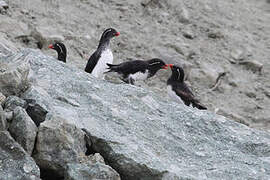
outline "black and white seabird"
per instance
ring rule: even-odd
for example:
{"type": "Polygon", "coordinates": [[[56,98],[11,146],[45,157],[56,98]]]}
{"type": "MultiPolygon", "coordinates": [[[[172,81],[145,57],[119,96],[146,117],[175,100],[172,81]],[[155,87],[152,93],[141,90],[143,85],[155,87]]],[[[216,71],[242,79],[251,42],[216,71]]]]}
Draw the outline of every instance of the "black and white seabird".
{"type": "Polygon", "coordinates": [[[184,80],[184,70],[180,67],[170,64],[169,65],[172,71],[172,75],[171,76],[167,81],[167,88],[168,94],[172,99],[173,100],[179,103],[183,103],[188,106],[192,105],[192,106],[197,108],[200,109],[207,109],[206,107],[199,102],[200,101],[196,99],[193,94],[185,83],[184,80]]]}
{"type": "Polygon", "coordinates": [[[111,38],[115,37],[120,35],[120,33],[115,30],[116,29],[110,28],[104,31],[100,39],[99,44],[97,50],[93,53],[89,59],[85,68],[85,71],[92,74],[94,76],[100,78],[104,78],[105,74],[103,73],[105,72],[107,67],[106,63],[113,63],[113,55],[109,45],[110,43],[111,38]]]}
{"type": "Polygon", "coordinates": [[[66,48],[64,44],[60,42],[55,42],[57,43],[51,44],[50,43],[49,48],[52,49],[56,50],[58,54],[58,60],[66,63],[66,60],[67,52],[66,48]]]}
{"type": "Polygon", "coordinates": [[[122,80],[127,83],[134,85],[134,82],[138,80],[145,80],[155,75],[158,70],[163,69],[167,69],[168,64],[167,66],[161,59],[156,58],[145,61],[141,60],[137,60],[125,62],[118,64],[111,64],[107,63],[109,71],[106,72],[116,72],[120,75],[122,80]]]}

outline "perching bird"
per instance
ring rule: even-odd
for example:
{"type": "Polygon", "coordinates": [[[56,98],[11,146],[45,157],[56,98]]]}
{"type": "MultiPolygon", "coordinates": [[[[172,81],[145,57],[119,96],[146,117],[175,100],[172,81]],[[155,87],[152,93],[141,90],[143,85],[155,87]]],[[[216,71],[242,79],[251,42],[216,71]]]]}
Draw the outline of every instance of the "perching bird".
{"type": "Polygon", "coordinates": [[[167,65],[160,59],[155,58],[150,60],[145,61],[141,60],[137,60],[125,62],[118,64],[111,64],[107,63],[109,71],[106,72],[116,72],[120,75],[122,80],[127,83],[134,84],[135,81],[140,80],[145,80],[155,75],[158,70],[163,69],[167,69],[167,65]]]}
{"type": "Polygon", "coordinates": [[[180,67],[170,64],[169,65],[172,71],[172,75],[171,76],[167,81],[167,88],[168,94],[172,99],[173,100],[177,102],[183,103],[188,106],[190,106],[191,103],[192,105],[192,106],[197,108],[200,109],[208,109],[196,99],[193,94],[185,83],[184,80],[184,70],[180,67]]]}
{"type": "Polygon", "coordinates": [[[93,53],[89,59],[85,68],[85,71],[92,74],[94,75],[92,76],[104,78],[105,74],[103,73],[105,72],[107,67],[106,63],[113,63],[113,56],[112,52],[109,47],[110,41],[113,37],[118,36],[121,34],[115,30],[116,29],[110,28],[104,31],[100,39],[99,44],[97,50],[93,53]]]}
{"type": "Polygon", "coordinates": [[[50,43],[49,48],[52,49],[56,50],[58,54],[58,60],[66,63],[66,60],[67,52],[66,48],[64,44],[60,42],[55,42],[57,43],[51,44],[50,43]]]}

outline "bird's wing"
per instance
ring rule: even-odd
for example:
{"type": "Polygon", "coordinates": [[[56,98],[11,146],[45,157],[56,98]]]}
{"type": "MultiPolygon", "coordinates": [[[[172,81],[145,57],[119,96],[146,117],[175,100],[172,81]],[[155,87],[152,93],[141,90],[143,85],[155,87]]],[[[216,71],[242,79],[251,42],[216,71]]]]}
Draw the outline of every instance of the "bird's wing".
{"type": "Polygon", "coordinates": [[[97,63],[99,58],[100,58],[100,55],[96,50],[90,57],[85,68],[85,71],[89,73],[93,73],[92,72],[97,63]]]}
{"type": "Polygon", "coordinates": [[[142,70],[146,70],[147,66],[147,63],[145,61],[139,60],[133,60],[135,61],[130,61],[122,63],[119,67],[124,74],[133,74],[142,70]]]}
{"type": "Polygon", "coordinates": [[[200,103],[198,99],[196,99],[194,95],[186,85],[187,84],[183,84],[181,85],[176,88],[175,89],[176,94],[183,100],[185,104],[189,106],[190,104],[191,103],[193,107],[195,107],[199,109],[207,109],[204,105],[200,103]]]}

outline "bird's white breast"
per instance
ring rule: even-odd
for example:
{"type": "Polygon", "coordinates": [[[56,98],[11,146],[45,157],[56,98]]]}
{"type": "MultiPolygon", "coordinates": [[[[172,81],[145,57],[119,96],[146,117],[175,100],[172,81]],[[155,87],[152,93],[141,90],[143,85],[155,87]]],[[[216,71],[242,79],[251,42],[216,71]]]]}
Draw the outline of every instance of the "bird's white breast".
{"type": "Polygon", "coordinates": [[[107,63],[108,63],[112,64],[113,62],[113,55],[110,49],[108,48],[103,51],[102,50],[101,56],[98,61],[95,67],[92,72],[92,74],[96,77],[105,79],[104,78],[104,72],[108,71],[107,70],[107,63]]]}
{"type": "Polygon", "coordinates": [[[184,104],[184,103],[180,97],[175,93],[176,92],[172,90],[172,86],[171,85],[167,85],[167,92],[169,97],[174,101],[178,103],[180,103],[184,104]]]}
{"type": "Polygon", "coordinates": [[[148,76],[148,71],[147,69],[144,73],[140,72],[134,73],[135,74],[130,74],[129,77],[130,78],[134,79],[135,81],[138,80],[146,80],[148,76]]]}

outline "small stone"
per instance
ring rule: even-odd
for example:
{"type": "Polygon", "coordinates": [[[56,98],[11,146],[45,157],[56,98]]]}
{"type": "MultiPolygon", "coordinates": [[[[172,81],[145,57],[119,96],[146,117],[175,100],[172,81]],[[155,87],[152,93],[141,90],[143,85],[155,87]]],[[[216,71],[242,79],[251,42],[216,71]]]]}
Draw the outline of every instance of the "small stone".
{"type": "Polygon", "coordinates": [[[231,52],[231,57],[235,60],[244,60],[244,51],[243,51],[240,49],[233,49],[231,52]]]}
{"type": "Polygon", "coordinates": [[[34,122],[38,128],[40,124],[40,123],[44,122],[46,117],[46,114],[49,112],[46,110],[34,100],[32,99],[26,99],[26,100],[28,104],[26,110],[28,114],[34,122]]]}
{"type": "Polygon", "coordinates": [[[249,70],[254,71],[252,72],[257,72],[261,73],[263,66],[264,65],[254,60],[252,61],[253,60],[248,60],[246,61],[242,61],[238,63],[242,65],[243,65],[249,70]]]}
{"type": "Polygon", "coordinates": [[[2,0],[0,0],[0,8],[6,9],[5,10],[9,8],[8,4],[4,1],[2,0]]]}

